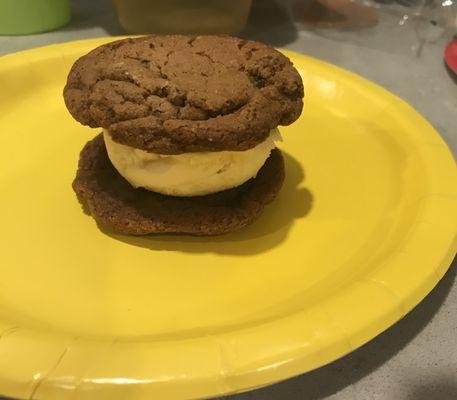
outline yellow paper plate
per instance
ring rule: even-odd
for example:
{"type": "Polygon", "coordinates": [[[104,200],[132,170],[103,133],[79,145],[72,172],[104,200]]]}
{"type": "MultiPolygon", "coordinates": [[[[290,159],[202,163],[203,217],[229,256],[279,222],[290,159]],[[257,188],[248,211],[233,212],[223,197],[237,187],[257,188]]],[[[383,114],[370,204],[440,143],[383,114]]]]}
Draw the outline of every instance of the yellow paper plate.
{"type": "Polygon", "coordinates": [[[454,159],[436,131],[411,107],[383,89],[355,75],[312,58],[286,52],[303,76],[307,101],[302,117],[293,126],[282,129],[287,178],[280,196],[254,225],[235,234],[211,238],[176,236],[138,237],[114,236],[99,230],[91,217],[84,215],[71,188],[80,149],[96,132],[75,122],[66,110],[61,95],[68,71],[75,59],[110,38],[68,43],[14,54],[0,59],[0,178],[1,242],[0,321],[0,394],[31,399],[161,399],[183,399],[214,396],[264,385],[316,368],[346,354],[376,336],[412,309],[442,277],[456,252],[457,174],[454,159]]]}

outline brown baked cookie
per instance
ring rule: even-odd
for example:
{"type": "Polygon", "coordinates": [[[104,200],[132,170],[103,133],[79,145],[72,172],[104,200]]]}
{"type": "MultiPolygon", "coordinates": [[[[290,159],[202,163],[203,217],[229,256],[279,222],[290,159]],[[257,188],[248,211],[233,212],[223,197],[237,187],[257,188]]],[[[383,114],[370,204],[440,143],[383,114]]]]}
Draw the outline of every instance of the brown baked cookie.
{"type": "Polygon", "coordinates": [[[246,150],[262,142],[276,125],[289,125],[298,118],[302,109],[303,85],[300,76],[288,58],[269,46],[256,42],[225,36],[177,36],[152,36],[120,40],[100,46],[75,62],[69,74],[64,94],[67,107],[76,120],[86,125],[108,129],[112,137],[116,142],[152,152],[166,154],[177,154],[188,152],[232,150],[246,150]]]}
{"type": "Polygon", "coordinates": [[[86,144],[81,153],[77,175],[73,183],[73,187],[80,202],[85,205],[96,221],[102,226],[119,233],[141,235],[156,233],[182,233],[200,235],[212,235],[221,234],[236,230],[253,222],[262,212],[265,206],[273,200],[281,187],[284,179],[284,162],[279,150],[274,150],[256,177],[238,187],[206,196],[192,197],[176,197],[166,196],[139,188],[135,189],[122,177],[112,165],[108,157],[102,135],[99,135],[86,144]]]}

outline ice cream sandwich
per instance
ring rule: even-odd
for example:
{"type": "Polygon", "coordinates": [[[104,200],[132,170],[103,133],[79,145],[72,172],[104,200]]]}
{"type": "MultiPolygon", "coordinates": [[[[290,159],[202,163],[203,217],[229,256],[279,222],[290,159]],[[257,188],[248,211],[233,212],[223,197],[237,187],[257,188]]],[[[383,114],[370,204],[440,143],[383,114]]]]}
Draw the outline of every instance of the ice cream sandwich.
{"type": "Polygon", "coordinates": [[[252,223],[276,196],[284,178],[284,163],[275,142],[282,140],[276,127],[290,124],[298,118],[302,110],[303,86],[300,76],[288,58],[269,46],[256,42],[225,36],[150,36],[112,42],[99,47],[77,60],[70,71],[63,95],[67,108],[76,120],[85,125],[104,129],[102,133],[89,142],[81,152],[78,170],[73,187],[79,199],[98,223],[111,230],[124,234],[183,233],[205,235],[227,233],[252,223]]]}

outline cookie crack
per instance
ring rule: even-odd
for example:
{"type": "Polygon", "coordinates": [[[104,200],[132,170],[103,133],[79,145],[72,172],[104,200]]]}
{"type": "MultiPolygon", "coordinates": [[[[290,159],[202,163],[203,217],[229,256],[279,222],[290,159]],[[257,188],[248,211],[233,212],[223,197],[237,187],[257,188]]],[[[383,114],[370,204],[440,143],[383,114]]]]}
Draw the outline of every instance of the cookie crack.
{"type": "Polygon", "coordinates": [[[247,43],[247,41],[245,40],[241,40],[237,45],[238,49],[241,50],[242,50],[242,49],[247,43]]]}
{"type": "Polygon", "coordinates": [[[130,56],[125,56],[126,59],[131,59],[137,61],[139,61],[142,65],[146,65],[148,66],[150,65],[150,61],[146,59],[138,57],[130,56]]]}
{"type": "Polygon", "coordinates": [[[159,63],[156,64],[158,70],[161,78],[162,79],[166,80],[169,84],[170,82],[170,81],[167,75],[163,72],[163,68],[167,66],[168,65],[170,56],[173,52],[174,51],[170,51],[166,54],[164,64],[162,65],[159,63]]]}
{"type": "Polygon", "coordinates": [[[222,62],[214,59],[208,54],[204,51],[197,51],[199,52],[195,52],[195,54],[206,58],[212,63],[214,64],[218,64],[223,66],[226,67],[226,65],[222,62]]]}
{"type": "Polygon", "coordinates": [[[253,54],[259,50],[260,49],[255,48],[251,48],[253,49],[249,49],[246,53],[243,54],[246,56],[246,60],[249,61],[252,59],[253,54]]]}

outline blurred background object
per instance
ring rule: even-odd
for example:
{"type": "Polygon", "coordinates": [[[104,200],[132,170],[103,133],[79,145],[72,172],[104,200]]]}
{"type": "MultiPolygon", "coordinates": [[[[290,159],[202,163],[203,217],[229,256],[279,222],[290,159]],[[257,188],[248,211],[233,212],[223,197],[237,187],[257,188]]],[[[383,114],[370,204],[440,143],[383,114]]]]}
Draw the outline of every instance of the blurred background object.
{"type": "Polygon", "coordinates": [[[251,6],[252,0],[134,0],[114,0],[120,24],[128,33],[143,34],[141,33],[176,34],[235,34],[241,32],[245,26],[251,6]]]}
{"type": "Polygon", "coordinates": [[[355,1],[347,0],[312,0],[310,1],[297,1],[293,3],[293,9],[298,21],[309,27],[328,28],[337,28],[348,29],[365,28],[373,26],[378,22],[377,14],[375,8],[365,5],[355,1]]]}
{"type": "Polygon", "coordinates": [[[419,57],[425,44],[435,42],[445,35],[453,35],[457,30],[457,0],[282,0],[291,18],[299,29],[312,31],[319,35],[339,41],[344,41],[397,54],[401,54],[410,50],[414,55],[419,57]],[[399,39],[395,41],[386,40],[386,31],[399,39]]]}
{"type": "Polygon", "coordinates": [[[457,39],[452,40],[447,46],[445,50],[445,61],[448,68],[455,74],[457,74],[457,39]]]}
{"type": "Polygon", "coordinates": [[[70,8],[68,0],[0,0],[0,35],[19,35],[37,33],[52,30],[60,27],[68,23],[70,19],[70,8]]]}

